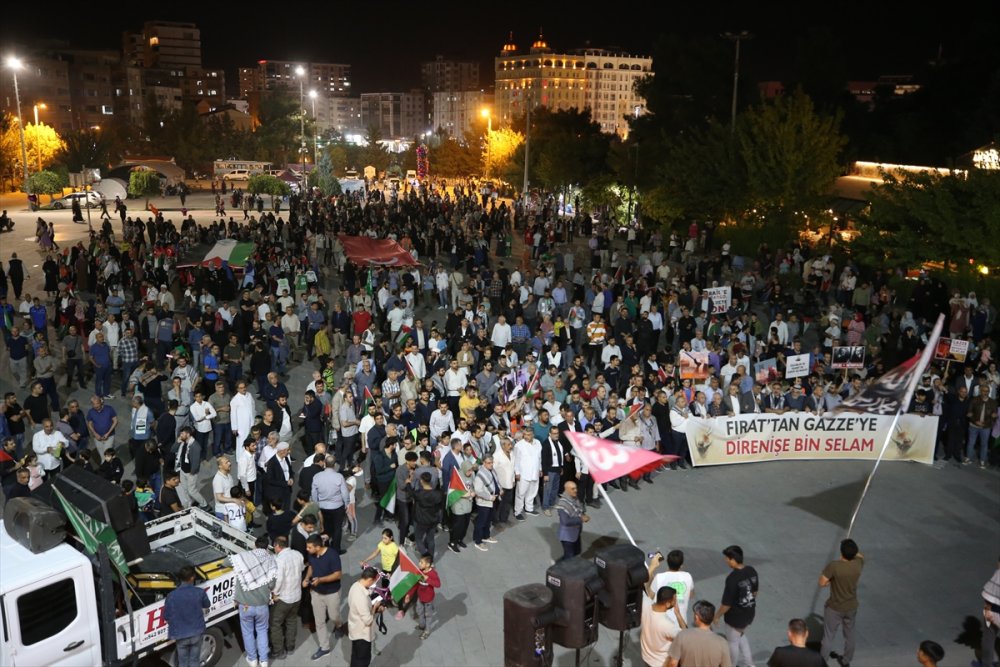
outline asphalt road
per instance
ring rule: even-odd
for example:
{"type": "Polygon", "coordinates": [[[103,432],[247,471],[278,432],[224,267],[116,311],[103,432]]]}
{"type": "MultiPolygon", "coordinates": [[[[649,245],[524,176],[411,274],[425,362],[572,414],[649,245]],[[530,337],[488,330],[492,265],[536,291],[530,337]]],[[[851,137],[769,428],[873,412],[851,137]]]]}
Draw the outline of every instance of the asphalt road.
{"type": "MultiPolygon", "coordinates": [[[[871,463],[857,462],[773,462],[666,472],[637,492],[611,495],[643,551],[682,549],[695,582],[695,597],[719,603],[727,569],[720,552],[728,544],[740,544],[761,581],[757,618],[748,633],[756,664],[765,664],[774,646],[785,644],[786,621],[795,616],[808,618],[816,642],[826,593],[815,584],[822,567],[833,557],[871,463]]],[[[880,468],[853,535],[868,558],[861,583],[855,666],[892,667],[916,664],[915,651],[921,639],[935,639],[948,653],[942,665],[968,665],[973,651],[956,643],[965,617],[981,615],[981,587],[996,568],[1000,545],[1000,476],[996,470],[889,462],[880,468]]],[[[503,661],[502,594],[512,587],[543,581],[546,568],[560,552],[555,532],[556,519],[540,516],[502,531],[487,554],[470,549],[454,555],[439,535],[437,552],[442,583],[437,605],[440,625],[422,642],[412,620],[386,617],[389,634],[377,637],[375,665],[500,665],[503,661]]],[[[31,272],[28,291],[41,290],[41,255],[33,241],[35,215],[11,208],[18,228],[0,236],[0,255],[5,261],[15,250],[31,272]]],[[[359,511],[363,532],[345,556],[345,588],[359,575],[358,561],[372,551],[380,533],[371,520],[373,509],[368,500],[359,511]]],[[[594,510],[582,540],[586,557],[624,537],[609,510],[594,510]]],[[[309,660],[317,641],[300,629],[297,652],[279,665],[336,665],[348,662],[349,643],[338,640],[330,657],[312,664],[309,660]]],[[[617,646],[618,634],[602,627],[598,643],[582,652],[583,665],[610,665],[617,646]]],[[[40,213],[56,225],[58,243],[64,246],[86,237],[87,225],[73,225],[69,210],[40,213]]],[[[292,368],[287,383],[296,409],[312,368],[300,364],[292,368]]],[[[193,195],[188,203],[200,222],[211,220],[212,195],[193,195]]],[[[637,630],[626,636],[626,664],[640,664],[637,630]]],[[[5,353],[0,354],[0,392],[13,390],[5,353]]],[[[221,666],[245,665],[236,643],[223,654],[221,666]]],[[[574,665],[573,651],[555,648],[555,665],[574,665]]],[[[175,199],[153,202],[162,211],[180,207],[175,199]]],[[[126,411],[123,400],[111,401],[120,415],[126,411]]],[[[87,400],[89,392],[76,390],[74,397],[87,400]]],[[[207,486],[211,472],[202,473],[207,486]]]]}

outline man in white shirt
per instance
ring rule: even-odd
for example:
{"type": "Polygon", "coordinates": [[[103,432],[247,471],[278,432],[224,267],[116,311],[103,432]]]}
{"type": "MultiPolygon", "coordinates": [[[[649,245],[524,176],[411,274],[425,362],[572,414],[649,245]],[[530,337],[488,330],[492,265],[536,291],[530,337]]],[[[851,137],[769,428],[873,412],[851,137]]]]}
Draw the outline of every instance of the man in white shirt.
{"type": "Polygon", "coordinates": [[[514,468],[516,484],[515,503],[515,519],[525,521],[524,513],[539,515],[534,508],[534,504],[537,494],[542,465],[542,447],[539,441],[532,436],[532,419],[525,417],[520,439],[514,448],[513,453],[514,468]]]}
{"type": "Polygon", "coordinates": [[[439,410],[432,413],[429,419],[429,430],[431,442],[436,442],[444,432],[451,433],[455,431],[455,424],[453,415],[449,409],[447,403],[443,400],[439,402],[439,410]]]}
{"type": "Polygon", "coordinates": [[[229,458],[225,456],[221,456],[216,459],[217,467],[217,471],[212,481],[212,485],[214,500],[214,510],[218,518],[226,520],[225,503],[233,503],[245,505],[245,501],[242,499],[231,498],[230,493],[236,483],[231,473],[232,469],[232,464],[229,458]]]}
{"type": "Polygon", "coordinates": [[[652,590],[656,593],[662,586],[669,586],[676,591],[676,602],[682,618],[687,619],[688,606],[693,596],[695,588],[691,574],[681,569],[684,563],[684,553],[679,550],[672,550],[667,555],[666,560],[668,571],[657,574],[652,579],[652,590]]]}
{"type": "Polygon", "coordinates": [[[404,356],[413,372],[417,382],[421,384],[426,375],[426,363],[415,342],[411,342],[408,353],[404,356]]]}
{"type": "Polygon", "coordinates": [[[274,653],[270,657],[271,661],[284,660],[295,650],[298,621],[298,610],[301,602],[304,559],[301,553],[289,547],[289,539],[287,535],[279,535],[274,540],[275,561],[277,565],[277,577],[271,592],[272,605],[270,609],[270,639],[274,653]]]}
{"type": "Polygon", "coordinates": [[[60,456],[63,448],[67,446],[68,442],[61,432],[55,430],[52,419],[47,418],[42,421],[42,430],[35,433],[32,439],[32,449],[37,456],[39,465],[43,468],[48,477],[58,471],[61,465],[61,460],[60,456]]]}
{"type": "Polygon", "coordinates": [[[232,427],[237,437],[237,450],[242,447],[245,440],[249,437],[256,415],[254,398],[248,393],[246,382],[240,380],[237,384],[237,390],[230,402],[230,419],[232,427]]]}
{"type": "Polygon", "coordinates": [[[495,351],[495,355],[499,356],[499,350],[505,349],[506,345],[512,342],[511,332],[511,328],[503,315],[499,315],[496,323],[493,328],[491,335],[491,342],[494,348],[499,348],[495,351]]]}
{"type": "Polygon", "coordinates": [[[602,366],[607,366],[610,362],[612,356],[618,357],[620,359],[622,358],[620,346],[617,344],[614,336],[609,336],[607,342],[602,350],[601,357],[602,366]]]}
{"type": "Polygon", "coordinates": [[[452,359],[449,368],[445,373],[444,378],[444,382],[447,392],[449,405],[452,409],[457,410],[460,395],[465,388],[468,382],[466,370],[464,367],[459,368],[458,359],[452,359]]]}
{"type": "Polygon", "coordinates": [[[640,644],[643,661],[646,665],[655,666],[666,664],[671,644],[681,630],[688,627],[677,603],[677,594],[674,588],[665,585],[657,587],[652,576],[663,560],[663,556],[657,552],[649,563],[641,616],[640,631],[640,644]]]}
{"type": "Polygon", "coordinates": [[[787,324],[783,320],[783,314],[779,312],[775,315],[775,320],[770,323],[768,332],[769,334],[771,329],[777,329],[777,333],[778,339],[782,346],[787,346],[789,343],[789,334],[787,324]]]}
{"type": "Polygon", "coordinates": [[[213,428],[212,421],[217,415],[215,409],[209,402],[205,401],[201,389],[194,391],[194,400],[190,406],[189,411],[189,415],[195,429],[195,437],[198,441],[202,449],[203,457],[207,456],[209,441],[209,436],[212,432],[213,428]]]}

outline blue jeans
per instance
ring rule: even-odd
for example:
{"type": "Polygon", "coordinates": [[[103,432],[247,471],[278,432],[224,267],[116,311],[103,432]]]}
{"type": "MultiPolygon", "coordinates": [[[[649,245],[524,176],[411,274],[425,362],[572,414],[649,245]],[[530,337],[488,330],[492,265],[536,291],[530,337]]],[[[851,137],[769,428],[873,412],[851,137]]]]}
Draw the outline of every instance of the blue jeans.
{"type": "Polygon", "coordinates": [[[543,501],[542,505],[544,510],[552,507],[558,499],[561,473],[549,471],[545,473],[548,477],[544,487],[543,501]]]}
{"type": "Polygon", "coordinates": [[[230,443],[231,423],[218,424],[216,422],[213,426],[213,442],[212,451],[214,456],[218,456],[222,454],[224,450],[229,448],[230,443]]]}
{"type": "Polygon", "coordinates": [[[979,442],[979,461],[985,464],[988,460],[988,448],[990,436],[990,428],[986,427],[982,428],[976,427],[970,424],[968,428],[968,440],[966,454],[966,458],[975,460],[975,447],[978,440],[979,442]]]}
{"type": "Polygon", "coordinates": [[[268,661],[269,642],[268,638],[269,618],[269,606],[265,605],[257,606],[251,606],[239,604],[239,613],[241,629],[248,661],[253,662],[257,661],[264,662],[268,661]]]}
{"type": "Polygon", "coordinates": [[[111,379],[112,369],[110,365],[105,367],[95,367],[95,394],[101,397],[110,395],[111,391],[111,379]]]}
{"type": "Polygon", "coordinates": [[[127,394],[129,379],[134,371],[138,364],[137,362],[121,362],[121,371],[122,375],[121,384],[121,394],[124,398],[127,394]]]}
{"type": "Polygon", "coordinates": [[[177,663],[177,667],[200,667],[201,661],[201,653],[202,635],[200,634],[192,637],[176,640],[175,644],[176,648],[177,663]]]}

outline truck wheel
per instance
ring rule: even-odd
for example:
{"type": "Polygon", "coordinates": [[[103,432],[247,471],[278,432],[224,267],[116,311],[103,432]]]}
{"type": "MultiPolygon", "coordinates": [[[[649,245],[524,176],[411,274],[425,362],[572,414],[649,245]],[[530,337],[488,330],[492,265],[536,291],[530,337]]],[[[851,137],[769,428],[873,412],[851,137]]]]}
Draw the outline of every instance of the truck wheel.
{"type": "Polygon", "coordinates": [[[202,638],[201,657],[200,663],[202,667],[214,667],[220,660],[224,647],[224,636],[222,631],[216,627],[212,627],[207,629],[202,638]]]}

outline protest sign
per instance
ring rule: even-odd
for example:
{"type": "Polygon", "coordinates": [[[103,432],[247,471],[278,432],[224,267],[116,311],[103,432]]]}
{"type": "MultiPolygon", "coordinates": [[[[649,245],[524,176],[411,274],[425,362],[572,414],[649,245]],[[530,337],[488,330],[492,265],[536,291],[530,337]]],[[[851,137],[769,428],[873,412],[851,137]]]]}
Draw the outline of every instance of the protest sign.
{"type": "Polygon", "coordinates": [[[967,360],[969,341],[963,340],[947,338],[940,338],[935,348],[934,359],[952,362],[963,363],[967,360]]]}
{"type": "Polygon", "coordinates": [[[810,354],[800,354],[787,357],[785,377],[789,379],[808,376],[810,372],[809,364],[810,354]]]}
{"type": "Polygon", "coordinates": [[[708,352],[702,352],[684,351],[682,350],[679,355],[680,375],[682,379],[704,380],[709,377],[711,369],[708,352]]]}
{"type": "MultiPolygon", "coordinates": [[[[893,415],[853,414],[819,416],[806,413],[785,413],[781,414],[747,414],[733,417],[689,418],[686,435],[694,465],[714,465],[781,460],[825,460],[876,459],[892,425],[893,415]]],[[[938,423],[938,417],[903,414],[891,436],[884,460],[905,460],[932,464],[938,423]]]]}
{"type": "Polygon", "coordinates": [[[849,369],[860,369],[864,368],[865,354],[865,350],[864,346],[837,346],[833,347],[831,368],[840,370],[849,369]]]}
{"type": "Polygon", "coordinates": [[[704,289],[702,293],[703,299],[707,300],[710,299],[712,303],[712,310],[711,314],[718,314],[727,312],[731,308],[732,302],[732,290],[731,286],[725,286],[721,287],[713,287],[704,289]]]}

